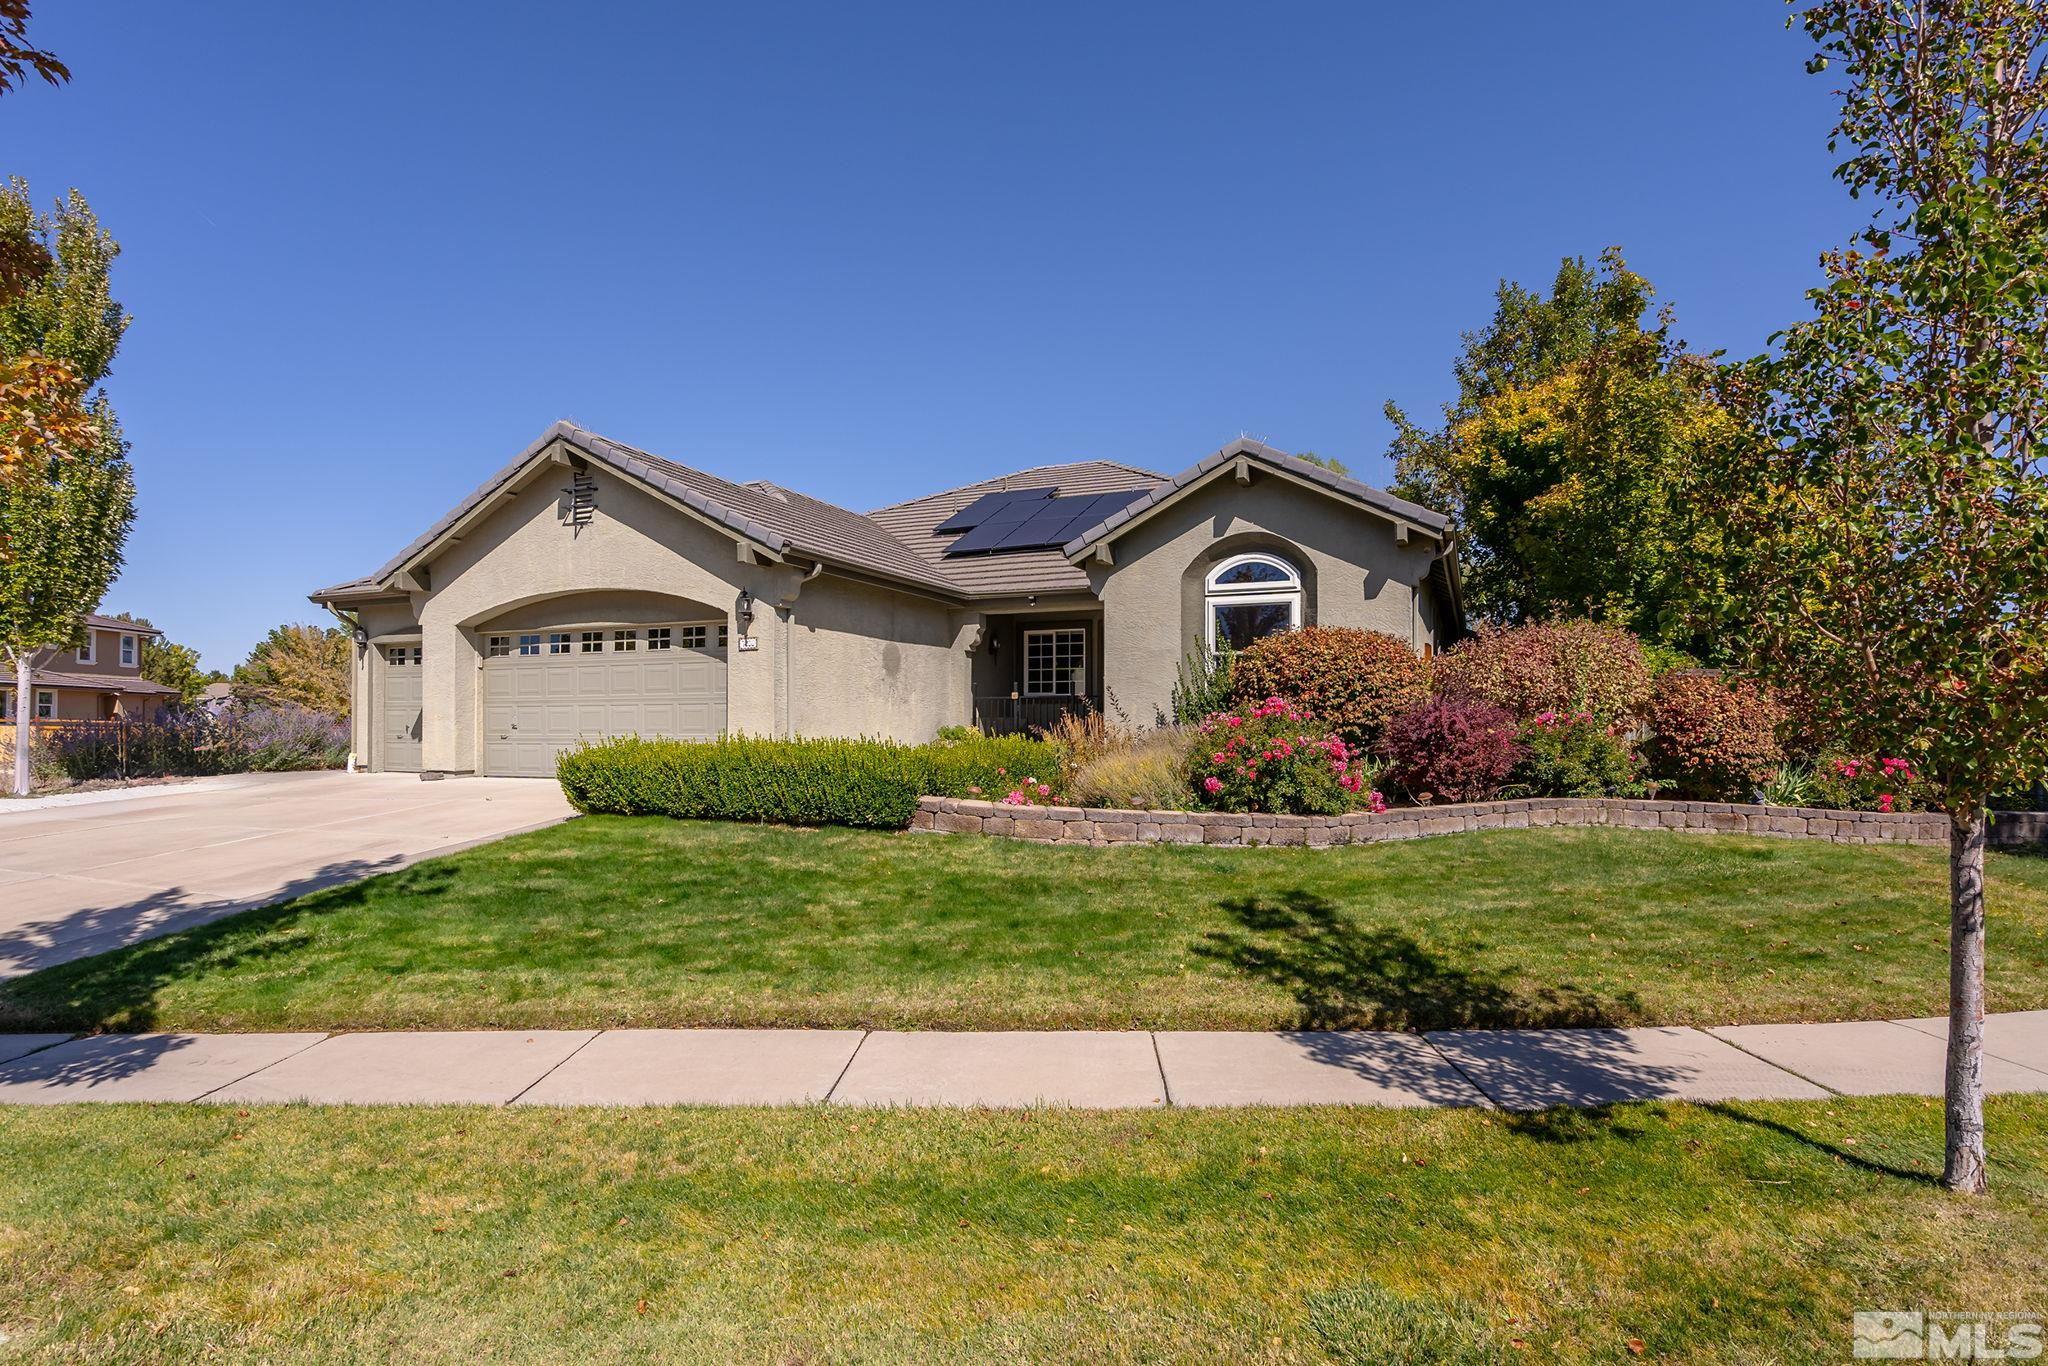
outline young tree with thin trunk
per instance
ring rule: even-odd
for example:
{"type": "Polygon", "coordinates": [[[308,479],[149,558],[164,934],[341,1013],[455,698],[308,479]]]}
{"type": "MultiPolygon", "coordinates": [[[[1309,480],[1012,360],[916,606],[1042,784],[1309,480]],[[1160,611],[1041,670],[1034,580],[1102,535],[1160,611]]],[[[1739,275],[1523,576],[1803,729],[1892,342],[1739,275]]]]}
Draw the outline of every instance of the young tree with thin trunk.
{"type": "Polygon", "coordinates": [[[1691,494],[1726,518],[1733,590],[1722,598],[1762,675],[1805,698],[1844,745],[1908,759],[1939,788],[1951,825],[1949,1032],[1944,1184],[1958,1191],[1981,1192],[1986,1180],[1982,1069],[1985,998],[1985,855],[1989,801],[2001,791],[2027,787],[2048,769],[2048,471],[2040,441],[2048,410],[2048,140],[2044,140],[2048,7],[2039,0],[1820,0],[1794,17],[1818,48],[1808,70],[1837,73],[1844,107],[1829,146],[1847,155],[1836,176],[1873,207],[1870,227],[1850,246],[1823,257],[1826,284],[1808,293],[1815,312],[1776,338],[1776,352],[1728,372],[1729,399],[1749,417],[1756,440],[1704,453],[1691,494]]]}
{"type": "Polygon", "coordinates": [[[118,248],[76,191],[49,216],[34,211],[26,184],[16,179],[0,190],[0,661],[12,672],[16,702],[14,788],[21,795],[28,793],[33,703],[31,663],[36,653],[76,642],[81,616],[94,610],[121,567],[123,549],[133,518],[134,489],[125,440],[104,395],[90,392],[106,374],[128,320],[109,294],[109,271],[118,248]]]}

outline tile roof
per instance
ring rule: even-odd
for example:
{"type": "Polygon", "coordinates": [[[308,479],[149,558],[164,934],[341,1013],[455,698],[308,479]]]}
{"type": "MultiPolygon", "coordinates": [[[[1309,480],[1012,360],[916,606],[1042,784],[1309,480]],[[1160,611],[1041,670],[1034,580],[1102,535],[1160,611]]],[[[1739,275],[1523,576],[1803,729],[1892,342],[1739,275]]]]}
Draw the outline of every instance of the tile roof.
{"type": "MultiPolygon", "coordinates": [[[[177,694],[178,689],[134,676],[95,674],[74,674],[34,668],[31,673],[31,687],[68,688],[137,694],[177,694]]],[[[12,678],[1,680],[11,687],[13,682],[12,678]]]]}
{"type": "Polygon", "coordinates": [[[893,534],[935,570],[946,574],[967,593],[979,596],[1091,591],[1087,575],[1055,548],[946,559],[945,550],[964,533],[938,535],[934,529],[954,513],[986,494],[1011,489],[1055,487],[1063,494],[1103,493],[1152,488],[1165,479],[1158,473],[1111,461],[1091,460],[1033,468],[928,495],[872,511],[867,517],[893,534]]]}
{"type": "Polygon", "coordinates": [[[1068,542],[1062,549],[1066,556],[1078,556],[1090,546],[1138,520],[1185,488],[1198,484],[1240,457],[1271,466],[1412,524],[1439,538],[1448,532],[1448,517],[1254,440],[1241,439],[1223,447],[1176,476],[1159,484],[1146,496],[1117,511],[1068,542]]]}
{"type": "Polygon", "coordinates": [[[767,484],[742,485],[594,434],[571,423],[559,422],[375,573],[316,593],[315,600],[363,594],[381,586],[470,512],[497,494],[546,447],[559,439],[587,457],[660,490],[711,521],[778,555],[791,552],[945,591],[953,590],[945,574],[935,574],[886,532],[857,513],[767,484]]]}
{"type": "Polygon", "coordinates": [[[1127,464],[1099,459],[1040,466],[914,498],[861,514],[764,481],[738,483],[603,437],[567,422],[559,422],[378,571],[313,593],[315,602],[343,601],[387,595],[389,581],[471,512],[495,496],[553,442],[562,441],[589,458],[659,490],[716,524],[778,556],[789,553],[963,599],[1090,591],[1088,576],[1070,559],[1238,456],[1252,458],[1442,537],[1449,522],[1441,515],[1254,441],[1240,439],[1172,478],[1127,464]],[[1146,495],[1061,547],[947,559],[946,550],[959,536],[938,534],[936,527],[969,503],[993,491],[1050,486],[1067,495],[1144,490],[1146,495]]]}
{"type": "Polygon", "coordinates": [[[148,636],[162,636],[162,631],[156,628],[97,614],[86,614],[82,619],[82,624],[93,627],[126,632],[132,634],[148,636]]]}

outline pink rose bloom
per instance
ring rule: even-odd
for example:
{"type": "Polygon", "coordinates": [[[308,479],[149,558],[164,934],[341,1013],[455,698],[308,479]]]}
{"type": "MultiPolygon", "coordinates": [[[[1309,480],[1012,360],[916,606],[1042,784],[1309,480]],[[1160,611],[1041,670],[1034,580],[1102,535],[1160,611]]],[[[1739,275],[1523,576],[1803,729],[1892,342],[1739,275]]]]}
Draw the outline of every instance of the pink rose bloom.
{"type": "Polygon", "coordinates": [[[1386,803],[1381,793],[1375,791],[1371,794],[1370,803],[1370,810],[1375,813],[1384,813],[1387,809],[1386,803]]]}
{"type": "Polygon", "coordinates": [[[1213,795],[1221,791],[1223,784],[1219,777],[1211,776],[1204,779],[1203,788],[1206,793],[1213,795]]]}
{"type": "Polygon", "coordinates": [[[1893,794],[1887,793],[1879,795],[1879,811],[1887,813],[1894,812],[1894,798],[1893,794]]]}
{"type": "Polygon", "coordinates": [[[1219,765],[1222,765],[1228,762],[1226,754],[1220,751],[1212,753],[1211,758],[1212,762],[1219,765]]]}

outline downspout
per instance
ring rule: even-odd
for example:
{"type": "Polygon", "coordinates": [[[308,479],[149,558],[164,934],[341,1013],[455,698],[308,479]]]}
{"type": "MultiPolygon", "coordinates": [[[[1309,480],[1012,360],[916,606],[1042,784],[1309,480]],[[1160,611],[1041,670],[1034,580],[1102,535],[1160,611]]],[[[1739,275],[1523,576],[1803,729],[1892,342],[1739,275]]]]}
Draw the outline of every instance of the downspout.
{"type": "Polygon", "coordinates": [[[356,714],[351,723],[351,746],[345,770],[352,775],[357,771],[358,756],[355,749],[354,741],[359,719],[364,730],[375,721],[369,705],[371,689],[365,687],[357,689],[358,678],[366,678],[367,633],[357,617],[350,616],[330,603],[322,602],[322,606],[348,631],[357,656],[357,667],[351,671],[351,697],[352,709],[356,714]]]}

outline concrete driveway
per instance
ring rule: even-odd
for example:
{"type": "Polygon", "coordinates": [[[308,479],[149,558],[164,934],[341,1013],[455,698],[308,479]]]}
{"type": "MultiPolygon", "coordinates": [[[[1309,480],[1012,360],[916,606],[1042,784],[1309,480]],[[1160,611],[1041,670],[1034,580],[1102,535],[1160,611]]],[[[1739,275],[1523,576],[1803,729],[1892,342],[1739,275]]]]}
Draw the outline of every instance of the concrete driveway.
{"type": "Polygon", "coordinates": [[[417,860],[564,820],[572,813],[557,784],[548,780],[467,778],[425,783],[413,775],[323,773],[249,775],[153,790],[150,795],[81,805],[0,811],[0,978],[10,977],[315,890],[406,866],[417,860]]]}

